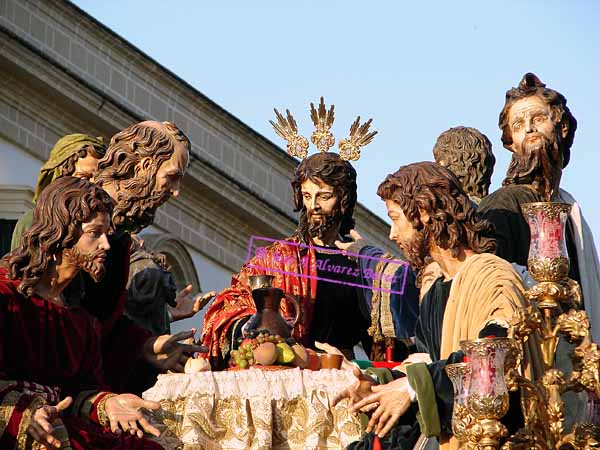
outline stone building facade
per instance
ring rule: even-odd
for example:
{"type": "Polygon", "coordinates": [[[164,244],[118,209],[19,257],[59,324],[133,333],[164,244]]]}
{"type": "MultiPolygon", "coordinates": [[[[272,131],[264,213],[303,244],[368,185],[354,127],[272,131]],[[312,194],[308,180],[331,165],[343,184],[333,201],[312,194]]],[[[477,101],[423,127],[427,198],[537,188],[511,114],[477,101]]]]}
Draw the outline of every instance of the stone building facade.
{"type": "MultiPolygon", "coordinates": [[[[135,122],[148,119],[173,121],[187,134],[193,144],[190,166],[184,180],[180,196],[171,200],[158,211],[155,224],[144,232],[144,238],[153,249],[166,253],[180,287],[187,281],[193,281],[197,290],[219,290],[229,284],[231,274],[239,269],[247,257],[250,236],[255,235],[276,238],[289,235],[295,228],[297,216],[294,212],[290,180],[297,161],[271,142],[93,18],[68,1],[2,0],[0,4],[0,248],[5,250],[14,221],[32,205],[32,190],[40,167],[58,138],[68,133],[81,132],[103,137],[107,141],[116,132],[135,122]]],[[[359,204],[356,211],[357,226],[371,243],[389,249],[388,224],[359,204]]]]}

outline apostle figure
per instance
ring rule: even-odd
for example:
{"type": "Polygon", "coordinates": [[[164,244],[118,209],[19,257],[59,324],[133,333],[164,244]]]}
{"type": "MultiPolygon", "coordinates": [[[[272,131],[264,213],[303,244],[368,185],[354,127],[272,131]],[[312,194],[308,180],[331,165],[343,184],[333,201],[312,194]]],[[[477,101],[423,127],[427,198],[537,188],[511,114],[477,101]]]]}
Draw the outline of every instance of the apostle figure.
{"type": "MultiPolygon", "coordinates": [[[[42,167],[35,187],[33,201],[36,202],[44,188],[57,178],[64,176],[72,176],[92,180],[97,172],[98,168],[98,160],[104,155],[106,150],[102,138],[89,136],[85,134],[78,133],[67,135],[59,139],[51,151],[47,160],[42,167]]],[[[33,217],[33,211],[28,211],[18,220],[12,235],[11,250],[17,248],[20,243],[21,236],[31,225],[33,217]]]]}
{"type": "Polygon", "coordinates": [[[106,273],[105,259],[110,247],[108,236],[110,231],[113,202],[105,191],[86,180],[67,176],[54,181],[41,194],[34,209],[32,226],[23,236],[20,246],[2,259],[0,270],[0,390],[0,448],[32,449],[41,447],[82,450],[87,449],[161,449],[159,445],[143,437],[143,430],[158,435],[158,431],[143,418],[139,408],[159,409],[160,405],[129,394],[113,395],[104,382],[102,375],[102,360],[97,322],[84,308],[67,304],[63,291],[80,271],[85,272],[96,281],[100,281],[106,273]]]}
{"type": "MultiPolygon", "coordinates": [[[[431,162],[421,162],[402,167],[383,181],[378,189],[378,194],[384,201],[392,223],[390,238],[399,245],[414,270],[420,270],[429,259],[439,264],[443,275],[435,281],[421,302],[416,331],[417,348],[422,354],[419,362],[406,366],[407,375],[381,386],[375,386],[360,374],[356,384],[341,395],[350,397],[355,411],[366,410],[372,413],[367,431],[371,432],[364,440],[351,445],[350,449],[372,448],[375,433],[382,438],[382,448],[412,449],[420,431],[428,437],[439,436],[445,443],[451,434],[450,424],[453,406],[453,388],[444,370],[445,364],[463,361],[459,341],[490,336],[506,336],[515,312],[527,306],[522,281],[509,263],[491,253],[495,248],[491,225],[481,218],[457,179],[448,169],[431,162]]],[[[528,348],[524,351],[526,374],[530,377],[540,374],[541,362],[540,357],[528,348]]],[[[516,409],[507,415],[509,429],[513,430],[521,425],[518,402],[510,404],[516,409]]]]}
{"type": "Polygon", "coordinates": [[[156,210],[172,196],[178,195],[181,181],[188,164],[190,143],[186,136],[171,122],[146,121],[130,126],[112,137],[105,155],[99,162],[95,180],[113,199],[115,203],[112,219],[114,231],[109,238],[111,247],[106,255],[107,277],[98,283],[85,274],[81,298],[72,300],[78,302],[100,322],[102,330],[103,369],[107,380],[113,390],[118,392],[131,391],[139,393],[150,386],[146,384],[131,385],[148,377],[132,377],[133,372],[147,372],[152,367],[162,371],[169,369],[181,372],[188,357],[184,350],[199,351],[201,347],[178,344],[177,341],[193,337],[194,330],[171,336],[152,337],[151,333],[136,325],[123,314],[127,296],[131,242],[130,234],[138,232],[153,222],[156,210]]]}
{"type": "MultiPolygon", "coordinates": [[[[202,333],[202,344],[208,347],[213,364],[221,366],[234,341],[240,334],[241,328],[256,310],[249,285],[249,276],[264,273],[275,275],[274,286],[298,298],[301,310],[300,318],[291,335],[306,346],[313,347],[315,340],[337,346],[349,359],[354,356],[353,347],[360,342],[368,344],[367,330],[370,324],[369,306],[362,290],[347,284],[358,282],[352,274],[358,266],[356,261],[342,254],[335,246],[335,242],[343,240],[354,226],[353,214],[357,198],[356,170],[336,153],[324,152],[307,157],[297,168],[292,184],[296,211],[300,212],[299,224],[293,236],[269,246],[245,265],[239,273],[233,276],[231,286],[220,293],[206,312],[202,333]],[[326,268],[335,266],[348,267],[344,274],[328,272],[326,268]],[[336,277],[340,283],[333,283],[322,279],[336,277]]],[[[408,311],[399,331],[413,337],[416,314],[417,296],[411,273],[404,294],[398,301],[408,311]]],[[[404,266],[396,267],[398,280],[403,279],[404,266]]],[[[284,305],[284,312],[290,313],[289,305],[284,305]]]]}
{"type": "Polygon", "coordinates": [[[507,90],[505,104],[499,116],[499,125],[502,131],[502,143],[513,155],[502,187],[482,200],[478,210],[496,227],[497,256],[526,267],[529,249],[530,231],[521,211],[521,204],[539,201],[563,201],[571,204],[572,208],[566,229],[567,249],[570,261],[570,278],[579,282],[582,289],[584,306],[592,324],[592,334],[595,341],[600,340],[600,327],[593,325],[600,323],[600,307],[597,302],[600,289],[600,267],[592,234],[574,198],[567,192],[559,188],[562,172],[569,162],[577,123],[567,105],[567,101],[562,94],[545,86],[533,73],[526,73],[517,87],[507,90]]]}
{"type": "Polygon", "coordinates": [[[433,149],[434,158],[437,163],[449,169],[459,180],[464,190],[475,204],[479,204],[482,198],[487,197],[495,163],[495,158],[492,151],[492,145],[488,138],[478,130],[471,127],[458,126],[448,129],[439,135],[433,149]]]}

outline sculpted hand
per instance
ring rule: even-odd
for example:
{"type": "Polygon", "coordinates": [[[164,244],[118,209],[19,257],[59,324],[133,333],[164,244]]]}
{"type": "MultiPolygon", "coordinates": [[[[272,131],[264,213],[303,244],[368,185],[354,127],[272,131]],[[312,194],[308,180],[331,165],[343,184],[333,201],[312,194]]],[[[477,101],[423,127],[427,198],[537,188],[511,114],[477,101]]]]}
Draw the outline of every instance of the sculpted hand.
{"type": "Polygon", "coordinates": [[[177,372],[184,372],[184,367],[187,360],[194,352],[200,352],[204,353],[208,351],[205,347],[192,343],[180,343],[179,341],[187,340],[191,339],[192,342],[196,329],[189,330],[173,335],[164,335],[151,338],[145,343],[143,356],[146,360],[163,371],[171,370],[177,372]]]}
{"type": "Polygon", "coordinates": [[[175,300],[177,306],[173,307],[169,307],[173,322],[192,317],[207,305],[210,300],[217,294],[213,291],[204,294],[200,293],[194,297],[189,296],[192,290],[192,285],[190,284],[179,292],[175,300]]]}
{"type": "Polygon", "coordinates": [[[363,240],[362,236],[355,230],[354,229],[349,232],[350,236],[353,240],[350,242],[342,242],[336,239],[335,243],[336,247],[337,247],[342,250],[347,250],[354,244],[358,241],[359,241],[363,240]]]}
{"type": "MultiPolygon", "coordinates": [[[[334,398],[332,402],[332,406],[337,405],[342,400],[346,398],[350,398],[350,406],[354,405],[373,393],[373,387],[375,387],[376,383],[372,378],[362,373],[362,371],[356,366],[352,364],[352,372],[356,379],[355,383],[345,389],[334,398]]],[[[359,407],[356,411],[360,410],[359,407]]]]}
{"type": "Polygon", "coordinates": [[[110,423],[110,428],[113,433],[120,433],[121,428],[124,432],[128,432],[132,435],[136,435],[141,439],[145,431],[155,436],[159,436],[161,432],[153,426],[143,416],[139,409],[144,408],[155,410],[160,409],[160,404],[156,402],[144,400],[132,394],[123,394],[109,398],[105,404],[105,411],[110,423]],[[140,425],[142,429],[137,426],[140,425]]]}
{"type": "Polygon", "coordinates": [[[53,435],[54,429],[52,422],[58,418],[61,412],[69,408],[72,402],[72,397],[67,397],[54,406],[45,405],[38,408],[34,413],[31,421],[27,430],[28,434],[36,441],[45,446],[49,445],[54,448],[60,448],[62,444],[60,440],[53,435]]]}
{"type": "Polygon", "coordinates": [[[410,396],[408,390],[408,378],[400,378],[384,385],[374,386],[373,389],[374,393],[366,397],[351,408],[353,412],[369,410],[374,410],[367,427],[366,432],[374,431],[380,438],[386,435],[397,421],[408,409],[411,403],[410,396]]]}

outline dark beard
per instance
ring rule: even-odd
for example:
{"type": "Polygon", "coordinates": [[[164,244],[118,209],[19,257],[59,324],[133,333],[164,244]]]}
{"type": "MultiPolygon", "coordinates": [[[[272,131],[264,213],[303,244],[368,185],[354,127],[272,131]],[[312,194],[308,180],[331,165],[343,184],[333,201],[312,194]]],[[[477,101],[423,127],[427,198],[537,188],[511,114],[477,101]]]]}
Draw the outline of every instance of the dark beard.
{"type": "Polygon", "coordinates": [[[149,195],[144,195],[140,193],[130,193],[120,192],[118,195],[117,205],[114,210],[112,219],[115,227],[119,232],[125,232],[131,234],[137,233],[148,226],[153,224],[156,211],[168,198],[167,194],[157,192],[153,192],[149,195]]]}
{"type": "Polygon", "coordinates": [[[96,283],[97,282],[101,281],[105,274],[106,270],[104,263],[96,261],[95,258],[98,256],[106,253],[105,251],[100,249],[92,253],[84,254],[75,247],[64,250],[64,254],[80,269],[88,273],[96,283]]]}
{"type": "Polygon", "coordinates": [[[429,262],[429,233],[425,228],[424,230],[415,232],[414,238],[406,245],[400,246],[409,264],[416,273],[426,266],[429,262]]]}
{"type": "Polygon", "coordinates": [[[321,239],[328,233],[339,225],[341,216],[340,210],[336,208],[333,214],[318,213],[322,216],[320,220],[315,220],[313,217],[313,213],[308,212],[308,230],[309,234],[312,238],[316,238],[321,239]]]}
{"type": "Polygon", "coordinates": [[[561,150],[559,147],[559,143],[556,139],[550,140],[543,135],[537,133],[533,136],[538,136],[539,140],[533,143],[524,142],[522,154],[513,154],[503,185],[510,185],[537,184],[537,190],[548,202],[558,188],[562,167],[562,162],[560,158],[561,150]]]}

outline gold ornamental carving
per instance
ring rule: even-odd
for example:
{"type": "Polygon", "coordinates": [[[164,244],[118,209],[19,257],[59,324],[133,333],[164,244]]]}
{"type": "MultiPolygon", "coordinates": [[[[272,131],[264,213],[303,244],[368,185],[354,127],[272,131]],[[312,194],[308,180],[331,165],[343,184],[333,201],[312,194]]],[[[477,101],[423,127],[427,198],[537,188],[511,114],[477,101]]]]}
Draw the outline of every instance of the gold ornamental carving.
{"type": "Polygon", "coordinates": [[[565,257],[560,257],[558,258],[528,258],[528,266],[530,274],[536,280],[544,282],[551,281],[560,281],[569,275],[569,259],[565,257]]]}
{"type": "Polygon", "coordinates": [[[327,112],[323,97],[321,97],[318,110],[315,108],[313,103],[310,104],[311,110],[311,118],[315,127],[315,131],[311,134],[311,142],[316,146],[319,151],[324,152],[328,151],[335,143],[335,139],[330,129],[334,121],[334,106],[333,104],[327,112]]]}
{"type": "MultiPolygon", "coordinates": [[[[310,115],[315,129],[311,135],[311,141],[320,152],[327,152],[335,143],[335,138],[331,131],[334,120],[334,104],[327,109],[322,96],[317,109],[312,102],[310,106],[310,115]]],[[[285,118],[276,108],[274,110],[278,122],[269,121],[278,135],[286,141],[288,154],[304,159],[308,156],[309,141],[299,133],[297,123],[290,111],[286,110],[285,118]]],[[[340,140],[338,145],[340,158],[344,160],[357,161],[360,157],[360,149],[371,142],[378,132],[370,130],[372,118],[361,124],[360,115],[351,125],[348,137],[340,140]]]]}
{"type": "MultiPolygon", "coordinates": [[[[516,313],[510,325],[509,336],[513,337],[514,348],[508,351],[504,363],[504,369],[507,387],[511,391],[519,389],[521,396],[521,407],[524,419],[524,426],[511,436],[506,436],[500,419],[507,406],[503,404],[499,397],[489,398],[470,392],[466,406],[455,403],[456,412],[463,422],[457,422],[457,437],[461,443],[461,449],[544,450],[577,450],[600,449],[600,426],[588,423],[575,423],[571,429],[566,429],[565,410],[562,396],[568,391],[587,392],[592,396],[600,397],[600,348],[591,340],[589,316],[581,308],[582,300],[580,284],[568,278],[569,264],[564,243],[564,229],[560,230],[570,210],[570,205],[562,203],[539,202],[521,206],[531,228],[536,228],[537,235],[532,234],[529,263],[530,274],[538,283],[525,293],[531,305],[516,313]],[[526,379],[522,374],[520,349],[533,344],[538,345],[544,364],[544,373],[533,381],[526,379]],[[559,339],[564,339],[573,346],[569,354],[572,364],[572,371],[566,373],[555,365],[559,339]],[[482,411],[486,411],[489,418],[484,421],[476,419],[463,427],[464,417],[481,417],[482,411]]],[[[588,415],[586,420],[598,418],[588,415]]]]}

